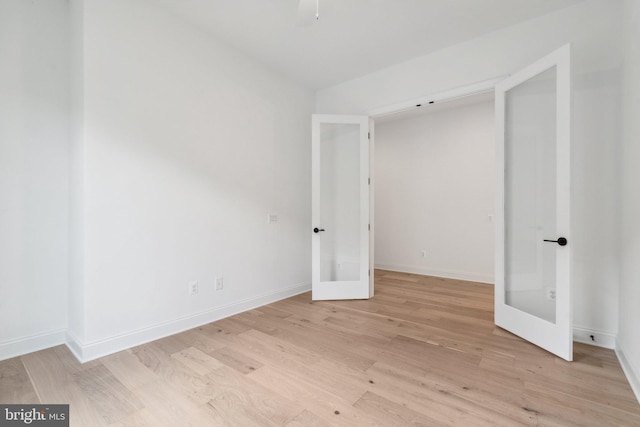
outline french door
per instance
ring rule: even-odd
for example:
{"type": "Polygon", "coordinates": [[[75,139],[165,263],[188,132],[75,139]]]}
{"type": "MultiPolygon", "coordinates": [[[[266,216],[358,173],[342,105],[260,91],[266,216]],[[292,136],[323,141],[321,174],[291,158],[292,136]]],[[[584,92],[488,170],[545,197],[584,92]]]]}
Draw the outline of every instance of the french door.
{"type": "Polygon", "coordinates": [[[499,326],[569,361],[573,355],[571,287],[570,182],[570,47],[567,45],[512,75],[497,85],[495,90],[497,133],[497,171],[495,323],[499,326]]]}
{"type": "Polygon", "coordinates": [[[323,115],[312,115],[312,231],[312,300],[365,299],[372,296],[372,282],[373,274],[370,270],[370,135],[369,118],[365,116],[323,115]]]}

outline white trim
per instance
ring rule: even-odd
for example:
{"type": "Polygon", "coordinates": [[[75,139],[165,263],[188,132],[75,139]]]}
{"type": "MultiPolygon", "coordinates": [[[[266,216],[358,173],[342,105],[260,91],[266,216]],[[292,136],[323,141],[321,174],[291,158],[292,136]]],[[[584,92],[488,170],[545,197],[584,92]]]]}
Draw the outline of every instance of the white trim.
{"type": "Polygon", "coordinates": [[[505,79],[507,75],[482,81],[467,85],[425,95],[419,97],[382,107],[375,108],[369,111],[367,115],[375,119],[384,116],[410,110],[415,108],[417,104],[426,104],[430,102],[448,101],[472,95],[493,91],[497,83],[505,79]]]}
{"type": "Polygon", "coordinates": [[[375,181],[374,177],[375,173],[375,122],[374,118],[369,118],[369,186],[368,190],[369,196],[369,263],[368,268],[370,269],[369,278],[369,298],[373,298],[375,291],[375,275],[374,271],[375,257],[374,255],[375,251],[375,203],[374,199],[375,195],[375,181]]]}
{"type": "Polygon", "coordinates": [[[0,361],[33,352],[60,345],[65,344],[65,330],[63,329],[47,332],[28,336],[6,341],[0,343],[0,361]]]}
{"type": "Polygon", "coordinates": [[[82,341],[74,334],[70,331],[66,330],[66,346],[76,358],[76,359],[83,362],[83,348],[82,341]]]}
{"type": "Polygon", "coordinates": [[[172,335],[246,311],[309,291],[312,286],[308,283],[302,283],[292,287],[246,299],[223,306],[157,324],[104,339],[88,342],[84,342],[71,334],[67,333],[67,346],[79,361],[83,363],[136,346],[172,335]]]}
{"type": "Polygon", "coordinates": [[[616,335],[613,333],[576,326],[574,324],[573,331],[573,341],[609,349],[615,349],[616,335]],[[593,341],[591,338],[593,336],[593,341]]]}
{"type": "Polygon", "coordinates": [[[615,352],[618,357],[620,364],[635,395],[640,404],[640,366],[634,364],[631,360],[627,358],[623,347],[619,339],[617,337],[615,352]]]}
{"type": "Polygon", "coordinates": [[[477,282],[491,284],[493,285],[493,276],[488,275],[464,272],[453,272],[449,271],[435,270],[418,266],[392,265],[376,264],[374,268],[378,269],[406,273],[437,277],[458,280],[477,282]]]}

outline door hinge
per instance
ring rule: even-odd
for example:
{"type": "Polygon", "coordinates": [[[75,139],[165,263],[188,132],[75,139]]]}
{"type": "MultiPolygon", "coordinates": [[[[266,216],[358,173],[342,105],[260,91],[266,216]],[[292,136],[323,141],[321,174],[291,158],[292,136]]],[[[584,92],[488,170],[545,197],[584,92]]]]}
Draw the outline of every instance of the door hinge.
{"type": "Polygon", "coordinates": [[[370,185],[371,181],[370,177],[369,179],[368,177],[368,185],[370,185]]]}
{"type": "Polygon", "coordinates": [[[370,224],[368,224],[368,229],[370,232],[370,224]]]}
{"type": "Polygon", "coordinates": [[[368,139],[370,140],[371,139],[370,136],[370,132],[368,132],[368,139]]]}

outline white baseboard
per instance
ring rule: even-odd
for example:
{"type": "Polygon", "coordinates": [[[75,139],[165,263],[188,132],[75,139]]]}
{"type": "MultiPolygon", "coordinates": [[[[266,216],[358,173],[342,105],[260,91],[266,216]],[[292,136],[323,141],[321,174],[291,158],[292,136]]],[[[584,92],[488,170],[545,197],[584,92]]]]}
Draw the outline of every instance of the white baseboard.
{"type": "Polygon", "coordinates": [[[82,361],[82,347],[80,343],[83,342],[72,332],[68,330],[66,332],[66,340],[65,344],[75,357],[80,361],[82,361]]]}
{"type": "Polygon", "coordinates": [[[37,334],[3,342],[0,343],[0,360],[4,360],[48,348],[63,344],[65,343],[65,329],[53,331],[37,334]]]}
{"type": "Polygon", "coordinates": [[[452,279],[485,283],[494,284],[494,277],[491,275],[487,275],[463,272],[455,272],[436,270],[415,266],[394,265],[376,264],[374,268],[385,270],[399,272],[416,274],[446,278],[452,279]]]}
{"type": "Polygon", "coordinates": [[[622,368],[639,403],[640,403],[640,366],[637,365],[637,361],[633,362],[632,363],[632,359],[627,358],[624,349],[619,339],[617,339],[616,344],[615,351],[622,368]]]}
{"type": "Polygon", "coordinates": [[[292,287],[246,299],[223,306],[164,322],[145,328],[132,331],[105,339],[88,342],[84,342],[70,333],[67,333],[67,345],[71,351],[80,362],[86,362],[136,346],[172,335],[249,310],[287,298],[312,290],[311,285],[307,282],[292,287]]]}
{"type": "Polygon", "coordinates": [[[616,334],[590,329],[578,326],[573,326],[573,341],[610,349],[615,349],[616,345],[616,334]]]}

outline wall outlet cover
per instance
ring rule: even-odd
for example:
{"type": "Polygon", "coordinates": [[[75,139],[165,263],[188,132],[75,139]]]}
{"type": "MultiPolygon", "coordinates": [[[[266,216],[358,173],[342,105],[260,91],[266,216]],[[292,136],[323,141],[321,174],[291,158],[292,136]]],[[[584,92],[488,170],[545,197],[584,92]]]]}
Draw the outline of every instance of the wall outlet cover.
{"type": "Polygon", "coordinates": [[[199,291],[199,286],[198,281],[191,281],[188,283],[188,287],[189,295],[196,295],[199,291]]]}
{"type": "Polygon", "coordinates": [[[547,300],[552,301],[556,299],[556,290],[553,288],[547,288],[546,291],[546,298],[547,300]]]}

